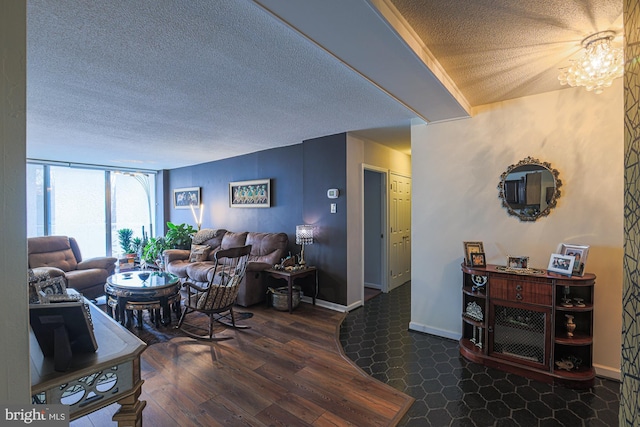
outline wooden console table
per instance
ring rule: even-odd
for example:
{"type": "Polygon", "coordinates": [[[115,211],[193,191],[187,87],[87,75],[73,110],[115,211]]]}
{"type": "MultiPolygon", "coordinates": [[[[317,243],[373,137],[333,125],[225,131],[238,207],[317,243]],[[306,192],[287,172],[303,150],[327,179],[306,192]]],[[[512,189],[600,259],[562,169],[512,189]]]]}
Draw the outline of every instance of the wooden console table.
{"type": "Polygon", "coordinates": [[[130,426],[142,427],[142,412],[147,402],[139,400],[143,381],[140,374],[140,356],[146,347],[144,343],[94,305],[89,303],[95,336],[99,349],[94,353],[74,355],[69,370],[65,372],[54,371],[54,359],[44,357],[33,332],[30,333],[31,383],[32,401],[37,404],[68,404],[71,421],[116,402],[122,406],[113,416],[119,427],[130,426]]]}
{"type": "Polygon", "coordinates": [[[463,277],[462,337],[460,341],[460,353],[468,360],[541,381],[555,383],[575,388],[586,388],[594,385],[595,371],[592,360],[594,292],[595,275],[586,272],[583,276],[568,277],[541,270],[535,274],[519,274],[518,270],[510,271],[501,266],[491,265],[481,268],[462,265],[463,277]]]}

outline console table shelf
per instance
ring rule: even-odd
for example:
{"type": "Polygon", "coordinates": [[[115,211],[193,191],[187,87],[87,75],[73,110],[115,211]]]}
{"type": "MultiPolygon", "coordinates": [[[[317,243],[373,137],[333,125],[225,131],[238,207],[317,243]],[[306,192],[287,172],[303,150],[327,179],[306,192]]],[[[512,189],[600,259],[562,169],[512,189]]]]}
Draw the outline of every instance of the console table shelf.
{"type": "Polygon", "coordinates": [[[462,265],[463,279],[462,336],[460,340],[460,354],[471,361],[534,379],[575,388],[586,388],[594,385],[595,371],[592,365],[594,290],[595,275],[587,273],[582,276],[567,277],[544,271],[539,274],[521,274],[517,271],[504,271],[503,267],[491,265],[481,268],[462,265]]]}

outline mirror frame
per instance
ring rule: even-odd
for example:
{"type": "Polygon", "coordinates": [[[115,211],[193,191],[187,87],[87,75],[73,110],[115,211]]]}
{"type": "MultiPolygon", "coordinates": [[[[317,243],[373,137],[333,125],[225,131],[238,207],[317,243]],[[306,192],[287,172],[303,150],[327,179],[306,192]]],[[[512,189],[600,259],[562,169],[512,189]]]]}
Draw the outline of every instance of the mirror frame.
{"type": "Polygon", "coordinates": [[[563,183],[559,178],[559,173],[556,169],[552,168],[550,163],[541,161],[535,158],[527,157],[516,164],[509,166],[505,172],[501,174],[498,186],[499,193],[498,197],[502,202],[502,206],[507,209],[508,214],[517,217],[522,221],[535,221],[541,217],[549,215],[550,212],[556,205],[561,193],[559,189],[563,183]],[[555,189],[550,201],[545,209],[533,216],[529,216],[515,210],[507,203],[505,195],[505,183],[509,174],[521,166],[529,166],[532,165],[539,166],[549,171],[553,176],[555,184],[555,189]]]}

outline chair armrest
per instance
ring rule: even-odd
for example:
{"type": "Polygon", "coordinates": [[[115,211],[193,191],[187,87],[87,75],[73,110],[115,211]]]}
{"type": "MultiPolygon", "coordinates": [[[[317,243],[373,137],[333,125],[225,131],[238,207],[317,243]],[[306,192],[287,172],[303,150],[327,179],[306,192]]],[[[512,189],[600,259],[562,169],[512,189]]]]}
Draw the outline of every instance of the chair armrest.
{"type": "Polygon", "coordinates": [[[171,262],[177,260],[185,260],[189,259],[190,255],[190,250],[176,249],[167,249],[163,251],[163,256],[165,264],[166,265],[171,262]]]}
{"type": "Polygon", "coordinates": [[[206,287],[202,287],[190,282],[185,282],[184,285],[188,294],[189,294],[190,289],[192,288],[198,291],[199,292],[204,292],[208,291],[208,286],[206,287]]]}
{"type": "Polygon", "coordinates": [[[97,258],[92,258],[84,260],[78,263],[77,268],[79,270],[84,270],[91,269],[95,268],[108,270],[112,268],[116,264],[117,259],[112,257],[95,257],[97,258]]]}

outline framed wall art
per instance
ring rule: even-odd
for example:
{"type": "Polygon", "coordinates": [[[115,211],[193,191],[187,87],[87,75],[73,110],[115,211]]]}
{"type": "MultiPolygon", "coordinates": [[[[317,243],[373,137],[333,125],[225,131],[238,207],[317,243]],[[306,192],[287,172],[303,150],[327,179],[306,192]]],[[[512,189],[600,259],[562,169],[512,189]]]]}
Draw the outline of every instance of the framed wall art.
{"type": "Polygon", "coordinates": [[[573,275],[582,276],[584,275],[586,262],[587,260],[589,250],[589,246],[585,245],[577,245],[561,243],[558,248],[556,252],[564,255],[573,256],[575,260],[573,268],[573,275]]]}
{"type": "Polygon", "coordinates": [[[484,254],[483,242],[463,242],[464,247],[465,261],[465,265],[472,265],[471,258],[471,254],[476,253],[480,253],[484,254]]]}
{"type": "Polygon", "coordinates": [[[261,208],[268,208],[271,204],[271,190],[270,179],[262,179],[258,180],[233,182],[229,182],[229,203],[230,207],[261,208]]]}
{"type": "Polygon", "coordinates": [[[556,254],[551,254],[549,264],[547,270],[549,271],[568,276],[572,275],[573,268],[575,260],[574,256],[560,254],[554,253],[556,254]]]}
{"type": "Polygon", "coordinates": [[[173,204],[175,209],[190,209],[192,206],[199,207],[201,202],[200,191],[200,187],[192,187],[188,188],[178,188],[174,189],[173,194],[173,204]]]}

